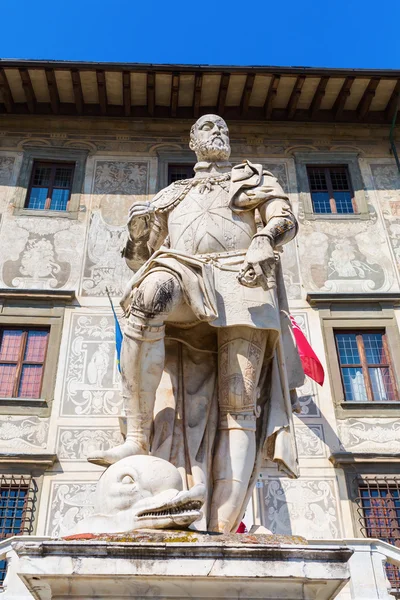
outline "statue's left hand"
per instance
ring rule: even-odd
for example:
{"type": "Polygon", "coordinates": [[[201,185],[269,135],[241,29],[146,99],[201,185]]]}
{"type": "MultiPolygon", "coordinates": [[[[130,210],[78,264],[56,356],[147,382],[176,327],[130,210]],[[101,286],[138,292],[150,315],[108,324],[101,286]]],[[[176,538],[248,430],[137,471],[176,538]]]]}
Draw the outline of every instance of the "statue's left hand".
{"type": "Polygon", "coordinates": [[[239,283],[247,287],[255,287],[260,286],[266,289],[270,288],[275,279],[275,273],[276,257],[270,239],[266,236],[256,236],[252,241],[250,246],[247,252],[243,266],[238,276],[239,283]]]}

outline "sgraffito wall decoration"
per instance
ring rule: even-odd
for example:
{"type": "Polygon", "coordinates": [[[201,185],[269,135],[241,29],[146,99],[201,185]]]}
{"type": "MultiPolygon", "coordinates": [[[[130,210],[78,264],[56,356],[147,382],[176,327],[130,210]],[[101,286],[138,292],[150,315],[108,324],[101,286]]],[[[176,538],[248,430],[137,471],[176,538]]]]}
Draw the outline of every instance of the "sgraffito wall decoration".
{"type": "Polygon", "coordinates": [[[92,187],[92,201],[82,285],[82,296],[106,296],[106,286],[113,296],[121,296],[131,273],[121,256],[121,252],[126,242],[126,224],[129,208],[134,203],[147,198],[149,186],[149,164],[145,161],[121,160],[96,160],[95,164],[92,187]]]}
{"type": "Polygon", "coordinates": [[[266,521],[265,526],[274,533],[292,535],[301,535],[308,539],[321,539],[340,538],[342,534],[335,483],[333,479],[325,479],[302,477],[296,480],[269,477],[264,489],[264,494],[266,509],[266,521]]]}
{"type": "Polygon", "coordinates": [[[86,417],[108,417],[117,416],[121,413],[122,405],[122,398],[120,394],[119,376],[115,356],[115,332],[113,314],[102,312],[93,314],[74,314],[71,320],[68,339],[67,361],[65,366],[61,402],[61,416],[86,417]]]}

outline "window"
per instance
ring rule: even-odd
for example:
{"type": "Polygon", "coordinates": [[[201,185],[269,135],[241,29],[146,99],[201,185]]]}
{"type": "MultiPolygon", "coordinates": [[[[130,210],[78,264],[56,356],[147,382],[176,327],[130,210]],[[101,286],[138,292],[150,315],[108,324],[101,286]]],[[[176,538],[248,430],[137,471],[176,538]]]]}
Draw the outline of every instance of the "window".
{"type": "MultiPolygon", "coordinates": [[[[391,479],[384,477],[380,478],[374,477],[364,477],[358,481],[358,491],[359,495],[356,501],[358,506],[359,522],[361,526],[361,531],[364,537],[371,538],[378,538],[400,548],[400,479],[395,478],[391,479]]],[[[387,563],[386,567],[387,575],[392,587],[392,592],[398,598],[400,598],[400,569],[393,565],[387,563]]]]}
{"type": "Polygon", "coordinates": [[[41,148],[30,147],[24,149],[18,180],[13,193],[12,202],[14,209],[14,215],[42,216],[73,219],[77,219],[81,206],[81,195],[84,181],[86,160],[88,151],[68,148],[41,148]]]}
{"type": "Polygon", "coordinates": [[[300,206],[299,216],[307,220],[369,220],[371,216],[365,192],[365,184],[361,173],[358,155],[354,152],[341,152],[337,151],[327,152],[300,152],[294,151],[300,206]]]}
{"type": "Polygon", "coordinates": [[[358,212],[350,182],[348,170],[346,166],[323,166],[307,166],[307,171],[314,214],[353,214],[358,212]]]}
{"type": "Polygon", "coordinates": [[[362,402],[374,401],[379,402],[398,401],[398,392],[391,364],[387,339],[384,331],[373,330],[369,331],[339,331],[335,330],[335,338],[341,373],[345,401],[362,402]]]}
{"type": "Polygon", "coordinates": [[[36,415],[40,417],[48,417],[51,413],[57,369],[65,307],[75,299],[74,291],[59,290],[19,290],[4,288],[0,292],[0,301],[2,308],[0,315],[0,415],[36,415]]]}
{"type": "MultiPolygon", "coordinates": [[[[37,490],[35,482],[29,477],[8,475],[0,477],[0,540],[20,534],[30,534],[32,531],[33,517],[37,490]]],[[[7,560],[0,560],[0,586],[2,586],[6,574],[7,564],[7,560]]]]}
{"type": "Polygon", "coordinates": [[[45,210],[66,211],[71,197],[72,185],[74,169],[74,164],[57,162],[55,163],[34,161],[31,178],[26,199],[25,208],[40,210],[45,210]]]}
{"type": "Polygon", "coordinates": [[[34,328],[0,327],[0,396],[7,398],[40,398],[44,368],[49,335],[49,328],[34,328]]]}
{"type": "Polygon", "coordinates": [[[382,293],[378,292],[344,293],[311,292],[306,296],[310,306],[317,308],[322,329],[329,380],[336,417],[340,419],[371,417],[400,417],[400,399],[399,395],[400,383],[400,334],[396,316],[395,307],[400,305],[400,293],[382,293]]]}
{"type": "Polygon", "coordinates": [[[168,185],[176,181],[192,178],[194,177],[193,165],[183,164],[168,164],[168,185]]]}

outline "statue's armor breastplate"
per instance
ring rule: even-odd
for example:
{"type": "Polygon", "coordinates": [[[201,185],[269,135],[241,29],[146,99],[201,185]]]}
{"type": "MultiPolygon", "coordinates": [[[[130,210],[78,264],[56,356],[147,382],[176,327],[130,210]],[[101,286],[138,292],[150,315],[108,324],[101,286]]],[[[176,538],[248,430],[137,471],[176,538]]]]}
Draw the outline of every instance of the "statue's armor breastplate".
{"type": "Polygon", "coordinates": [[[248,250],[252,237],[256,232],[254,211],[242,212],[238,214],[233,212],[229,205],[228,185],[225,190],[220,184],[210,184],[210,188],[199,185],[192,188],[185,197],[170,213],[168,219],[168,229],[171,248],[193,255],[238,250],[248,250]]]}

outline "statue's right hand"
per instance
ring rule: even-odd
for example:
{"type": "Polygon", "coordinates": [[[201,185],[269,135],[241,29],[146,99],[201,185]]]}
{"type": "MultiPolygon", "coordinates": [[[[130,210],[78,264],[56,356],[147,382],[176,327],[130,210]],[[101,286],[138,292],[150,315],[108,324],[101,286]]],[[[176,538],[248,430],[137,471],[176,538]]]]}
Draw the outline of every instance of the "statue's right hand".
{"type": "Polygon", "coordinates": [[[144,217],[151,216],[155,211],[154,205],[150,202],[139,202],[132,205],[129,211],[128,218],[128,225],[135,219],[139,217],[144,217]]]}
{"type": "Polygon", "coordinates": [[[149,202],[139,202],[132,205],[129,211],[127,224],[129,233],[131,240],[137,240],[148,234],[151,218],[154,212],[154,206],[149,202]]]}

